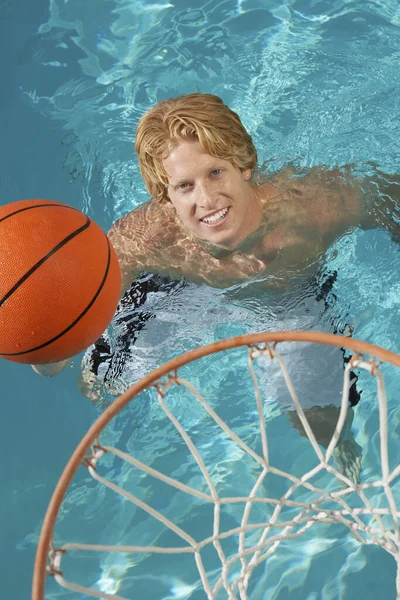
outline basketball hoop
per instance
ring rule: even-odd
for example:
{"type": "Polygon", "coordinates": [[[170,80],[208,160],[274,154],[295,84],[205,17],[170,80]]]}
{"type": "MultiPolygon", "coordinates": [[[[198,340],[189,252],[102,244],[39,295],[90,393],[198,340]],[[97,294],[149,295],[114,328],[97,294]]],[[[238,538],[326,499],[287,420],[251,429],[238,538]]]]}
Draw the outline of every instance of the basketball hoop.
{"type": "Polygon", "coordinates": [[[64,556],[71,552],[138,554],[142,557],[171,555],[180,560],[189,556],[198,570],[197,589],[203,588],[208,600],[224,598],[247,600],[254,569],[278,551],[282,542],[299,537],[319,524],[346,526],[358,544],[375,544],[394,557],[397,566],[396,589],[400,600],[400,535],[395,482],[400,474],[400,463],[391,468],[388,451],[388,400],[385,387],[382,363],[400,368],[400,356],[382,348],[354,339],[324,333],[287,331],[240,336],[195,349],[170,361],[148,374],[117,399],[94,423],[77,447],[59,480],[45,516],[37,551],[33,583],[33,600],[44,600],[46,576],[53,576],[62,587],[93,597],[114,600],[128,600],[124,597],[96,588],[95,582],[89,587],[70,582],[63,568],[64,556]],[[54,530],[61,506],[74,475],[83,463],[91,477],[137,507],[171,534],[175,541],[169,545],[135,541],[130,545],[111,545],[58,541],[54,530]],[[160,406],[202,479],[200,487],[180,480],[107,443],[102,437],[104,429],[141,391],[155,389],[160,406]],[[278,351],[281,345],[305,343],[346,349],[351,356],[344,369],[342,397],[337,421],[330,442],[322,449],[293,384],[285,359],[278,351]],[[348,414],[351,373],[355,369],[371,375],[379,418],[380,467],[374,475],[353,481],[333,464],[332,459],[341,442],[348,414]],[[231,425],[218,414],[227,398],[215,404],[180,371],[195,360],[201,372],[201,360],[233,349],[241,349],[246,355],[248,374],[253,387],[253,397],[248,397],[249,413],[253,420],[231,425]],[[273,424],[268,421],[259,372],[272,360],[278,367],[292,403],[291,409],[297,416],[315,463],[300,474],[283,471],[272,464],[271,432],[273,424]],[[189,497],[196,508],[200,506],[211,507],[211,533],[202,539],[190,532],[185,521],[189,513],[172,520],[160,506],[153,506],[151,497],[144,497],[99,473],[105,457],[117,458],[148,476],[158,486],[160,482],[175,493],[189,497]],[[226,440],[231,457],[236,449],[239,467],[243,458],[252,462],[253,481],[245,494],[238,488],[236,496],[219,488],[225,479],[216,475],[205,454],[206,442],[200,447],[194,441],[197,428],[183,427],[181,416],[176,416],[168,401],[170,393],[188,395],[210,425],[208,443],[226,440]],[[236,511],[240,510],[238,524],[224,529],[225,509],[236,511]],[[204,554],[213,550],[220,566],[209,569],[204,554]],[[269,478],[275,479],[283,489],[280,494],[270,494],[269,478]],[[254,519],[252,514],[262,507],[263,521],[254,519]],[[234,551],[228,544],[235,543],[234,551]]]}

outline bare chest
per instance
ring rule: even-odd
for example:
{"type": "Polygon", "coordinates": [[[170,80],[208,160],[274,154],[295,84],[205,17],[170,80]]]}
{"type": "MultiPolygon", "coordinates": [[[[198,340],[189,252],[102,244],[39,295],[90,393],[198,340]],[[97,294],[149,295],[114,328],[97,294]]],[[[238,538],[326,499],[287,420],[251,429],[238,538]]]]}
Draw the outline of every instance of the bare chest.
{"type": "MultiPolygon", "coordinates": [[[[299,249],[303,248],[304,256],[310,254],[309,239],[302,238],[293,229],[282,225],[274,229],[271,233],[267,234],[249,249],[230,252],[217,249],[207,249],[197,242],[190,240],[178,239],[162,251],[154,262],[158,264],[161,271],[169,275],[181,277],[197,282],[204,282],[215,287],[224,287],[236,284],[261,275],[271,275],[284,268],[285,264],[289,264],[296,254],[296,261],[299,261],[299,249]],[[289,258],[290,252],[294,247],[298,251],[292,255],[292,259],[289,258]]],[[[313,247],[312,254],[319,250],[313,247]]]]}

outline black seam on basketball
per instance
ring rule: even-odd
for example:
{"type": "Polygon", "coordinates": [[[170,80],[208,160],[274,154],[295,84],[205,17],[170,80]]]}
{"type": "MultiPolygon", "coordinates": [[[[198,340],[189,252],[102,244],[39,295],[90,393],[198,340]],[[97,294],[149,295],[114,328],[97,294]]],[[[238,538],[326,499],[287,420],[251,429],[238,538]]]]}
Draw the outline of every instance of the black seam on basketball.
{"type": "Polygon", "coordinates": [[[79,316],[68,326],[60,333],[55,336],[46,342],[38,346],[22,351],[15,353],[4,353],[0,352],[0,355],[5,356],[19,356],[33,352],[41,349],[49,345],[54,342],[60,338],[73,328],[84,316],[89,310],[96,300],[103,288],[108,275],[111,259],[111,253],[110,242],[107,236],[104,234],[107,242],[108,254],[106,267],[104,275],[99,287],[93,298],[79,316]]]}
{"type": "Polygon", "coordinates": [[[0,223],[15,215],[28,210],[45,207],[52,207],[65,208],[76,211],[81,212],[77,209],[71,206],[58,203],[46,203],[44,204],[37,204],[19,209],[5,216],[0,219],[0,223]]]}
{"type": "Polygon", "coordinates": [[[86,223],[71,233],[62,240],[55,246],[44,256],[24,274],[4,296],[0,300],[0,307],[4,304],[21,285],[46,261],[71,240],[88,228],[90,226],[91,222],[90,218],[86,216],[86,223]]]}

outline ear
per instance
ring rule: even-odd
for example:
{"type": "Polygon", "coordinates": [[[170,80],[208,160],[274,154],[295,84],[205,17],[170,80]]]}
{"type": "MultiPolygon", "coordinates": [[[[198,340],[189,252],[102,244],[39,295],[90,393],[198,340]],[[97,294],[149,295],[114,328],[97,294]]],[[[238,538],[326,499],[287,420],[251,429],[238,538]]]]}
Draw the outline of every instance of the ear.
{"type": "Polygon", "coordinates": [[[247,169],[243,171],[242,174],[245,181],[249,181],[251,177],[252,173],[252,169],[247,169]]]}

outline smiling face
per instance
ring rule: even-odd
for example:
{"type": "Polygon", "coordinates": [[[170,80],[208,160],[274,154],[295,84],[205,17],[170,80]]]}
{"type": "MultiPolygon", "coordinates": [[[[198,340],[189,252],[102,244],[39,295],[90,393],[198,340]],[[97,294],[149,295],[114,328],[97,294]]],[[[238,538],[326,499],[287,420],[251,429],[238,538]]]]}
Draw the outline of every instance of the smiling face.
{"type": "Polygon", "coordinates": [[[193,234],[200,239],[221,247],[232,249],[260,226],[262,216],[260,203],[255,190],[250,183],[251,169],[242,171],[229,162],[212,156],[206,153],[197,140],[181,142],[163,162],[168,178],[168,195],[183,225],[193,234]]]}

